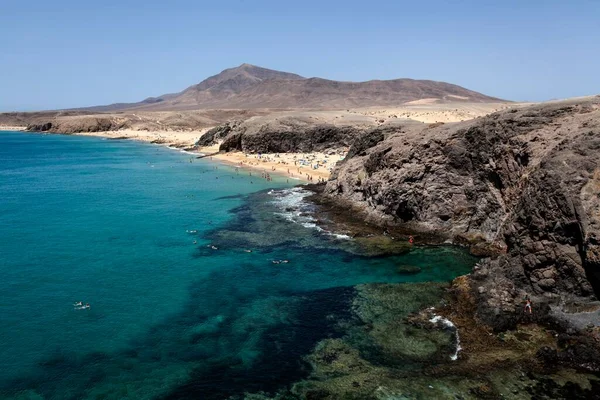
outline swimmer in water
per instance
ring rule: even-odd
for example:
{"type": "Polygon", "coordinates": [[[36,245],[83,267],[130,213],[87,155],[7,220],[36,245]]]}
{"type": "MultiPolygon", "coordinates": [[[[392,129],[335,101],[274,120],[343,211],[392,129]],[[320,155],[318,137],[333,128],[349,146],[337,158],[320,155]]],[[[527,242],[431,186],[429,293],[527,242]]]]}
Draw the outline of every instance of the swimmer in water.
{"type": "Polygon", "coordinates": [[[244,252],[249,253],[251,253],[253,251],[249,249],[245,249],[244,252]]]}
{"type": "Polygon", "coordinates": [[[82,302],[81,301],[74,303],[74,305],[75,307],[80,306],[82,306],[82,302]]]}

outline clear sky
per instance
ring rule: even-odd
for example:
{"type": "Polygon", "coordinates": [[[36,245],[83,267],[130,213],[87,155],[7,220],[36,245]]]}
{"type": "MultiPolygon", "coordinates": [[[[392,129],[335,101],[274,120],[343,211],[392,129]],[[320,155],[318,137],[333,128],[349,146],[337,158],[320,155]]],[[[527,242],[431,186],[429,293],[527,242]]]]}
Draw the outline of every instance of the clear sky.
{"type": "Polygon", "coordinates": [[[227,68],[247,63],[312,77],[357,81],[373,79],[413,78],[446,81],[493,96],[514,100],[536,101],[600,93],[600,0],[479,0],[345,1],[225,0],[208,2],[197,0],[0,0],[0,111],[62,108],[138,101],[148,97],[179,91],[227,68]]]}

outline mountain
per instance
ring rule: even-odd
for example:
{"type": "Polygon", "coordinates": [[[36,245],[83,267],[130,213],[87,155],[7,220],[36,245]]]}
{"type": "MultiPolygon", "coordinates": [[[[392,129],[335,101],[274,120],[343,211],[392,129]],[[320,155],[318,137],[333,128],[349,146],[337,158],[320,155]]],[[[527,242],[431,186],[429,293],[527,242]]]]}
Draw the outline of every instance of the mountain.
{"type": "Polygon", "coordinates": [[[363,82],[345,82],[316,78],[305,78],[296,74],[278,71],[247,64],[243,64],[237,67],[228,69],[180,92],[149,98],[137,103],[119,103],[106,106],[89,107],[84,110],[102,112],[132,109],[141,109],[150,111],[230,108],[240,109],[253,108],[336,108],[402,105],[412,101],[439,102],[500,102],[504,100],[487,96],[449,83],[426,80],[401,79],[389,80],[374,80],[363,82]]]}

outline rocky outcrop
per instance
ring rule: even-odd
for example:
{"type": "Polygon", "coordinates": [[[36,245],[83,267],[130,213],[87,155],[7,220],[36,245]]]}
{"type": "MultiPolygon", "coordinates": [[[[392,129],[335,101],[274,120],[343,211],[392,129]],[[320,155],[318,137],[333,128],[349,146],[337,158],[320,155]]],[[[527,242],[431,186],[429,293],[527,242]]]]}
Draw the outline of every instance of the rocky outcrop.
{"type": "Polygon", "coordinates": [[[42,132],[55,132],[68,134],[86,132],[97,132],[116,131],[121,129],[125,129],[129,127],[127,120],[122,118],[100,117],[80,117],[76,118],[71,118],[55,119],[51,121],[43,120],[31,123],[27,127],[27,131],[42,132]]]}
{"type": "Polygon", "coordinates": [[[522,303],[525,293],[534,296],[534,304],[541,306],[571,297],[589,297],[600,292],[600,96],[577,101],[552,103],[505,111],[464,123],[440,125],[405,125],[383,135],[375,132],[355,142],[346,159],[327,184],[324,191],[325,196],[350,204],[363,213],[369,221],[385,226],[401,226],[417,232],[434,232],[455,243],[469,246],[474,254],[492,256],[481,261],[472,275],[471,284],[479,299],[478,314],[483,321],[499,329],[515,326],[522,314],[522,303]]]}
{"type": "Polygon", "coordinates": [[[221,141],[219,149],[223,151],[242,151],[252,153],[276,153],[325,151],[334,148],[348,148],[362,132],[363,128],[347,125],[321,124],[302,117],[288,117],[263,119],[256,117],[240,123],[227,123],[210,130],[201,137],[197,144],[207,146],[221,141]]]}
{"type": "Polygon", "coordinates": [[[233,131],[240,125],[240,122],[235,121],[231,121],[215,127],[209,130],[205,133],[202,136],[196,143],[196,145],[201,146],[210,146],[218,142],[223,140],[233,131]]]}

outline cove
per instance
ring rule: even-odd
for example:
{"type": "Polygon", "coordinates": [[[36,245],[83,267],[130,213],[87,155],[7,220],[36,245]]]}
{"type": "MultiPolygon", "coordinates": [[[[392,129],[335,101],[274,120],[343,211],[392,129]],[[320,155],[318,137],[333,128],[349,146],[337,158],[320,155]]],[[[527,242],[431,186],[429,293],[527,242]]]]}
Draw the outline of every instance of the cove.
{"type": "MultiPolygon", "coordinates": [[[[406,254],[381,257],[365,256],[350,239],[335,232],[322,231],[316,224],[301,188],[277,176],[269,183],[257,175],[159,146],[127,141],[71,136],[0,132],[0,343],[0,393],[3,398],[190,398],[219,399],[257,392],[273,393],[309,373],[305,356],[323,340],[344,336],[343,322],[351,319],[358,285],[373,283],[446,282],[469,271],[476,260],[455,247],[415,248],[406,254]],[[90,303],[90,310],[76,310],[72,303],[79,301],[90,303]]],[[[386,358],[372,351],[371,358],[386,358]]]]}

